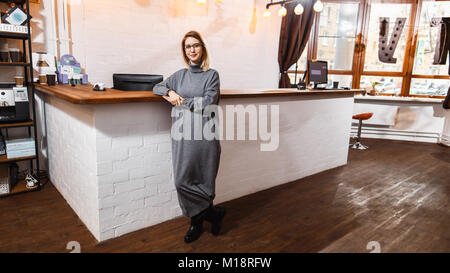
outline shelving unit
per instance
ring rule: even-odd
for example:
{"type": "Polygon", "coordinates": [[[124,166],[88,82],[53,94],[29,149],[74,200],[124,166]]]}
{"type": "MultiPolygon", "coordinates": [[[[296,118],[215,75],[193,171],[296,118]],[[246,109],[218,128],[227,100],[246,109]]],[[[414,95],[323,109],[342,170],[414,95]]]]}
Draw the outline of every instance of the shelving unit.
{"type": "MultiPolygon", "coordinates": [[[[8,129],[12,128],[27,127],[28,129],[28,137],[32,137],[32,130],[33,130],[35,142],[35,155],[17,158],[8,159],[6,155],[0,155],[0,164],[8,164],[14,162],[25,161],[29,161],[30,171],[36,170],[36,178],[38,182],[36,186],[32,188],[27,188],[26,183],[23,179],[18,181],[16,185],[11,189],[9,193],[4,194],[0,194],[0,198],[22,193],[41,190],[41,181],[39,177],[39,165],[37,131],[35,120],[36,120],[35,99],[34,95],[35,93],[33,82],[32,52],[31,33],[31,23],[29,19],[27,23],[28,32],[27,34],[6,32],[0,31],[0,38],[5,39],[13,39],[22,40],[23,56],[22,62],[0,62],[0,66],[5,67],[23,67],[25,80],[24,85],[28,90],[28,99],[31,105],[32,113],[31,112],[32,117],[27,121],[5,123],[0,121],[0,130],[6,130],[6,134],[5,139],[8,139],[8,129]],[[36,167],[34,168],[33,161],[36,161],[36,167]]],[[[29,16],[30,8],[29,0],[25,0],[21,1],[14,1],[16,5],[17,5],[25,9],[29,16]]],[[[0,2],[7,3],[9,2],[6,0],[0,0],[0,2]]]]}

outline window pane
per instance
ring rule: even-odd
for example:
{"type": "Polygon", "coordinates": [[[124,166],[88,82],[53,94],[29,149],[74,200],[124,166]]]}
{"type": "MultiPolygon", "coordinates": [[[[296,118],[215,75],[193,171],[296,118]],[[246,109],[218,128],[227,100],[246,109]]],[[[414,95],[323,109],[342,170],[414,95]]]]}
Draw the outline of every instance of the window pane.
{"type": "Polygon", "coordinates": [[[450,85],[450,80],[440,79],[423,79],[413,78],[411,82],[411,86],[410,93],[412,95],[427,95],[442,96],[446,96],[447,94],[448,89],[450,85]]]}
{"type": "Polygon", "coordinates": [[[371,4],[368,38],[366,48],[364,71],[392,71],[401,72],[405,55],[406,43],[406,38],[408,31],[409,21],[411,10],[411,4],[399,4],[377,3],[371,4]],[[380,62],[378,56],[378,50],[380,27],[380,17],[389,17],[389,25],[388,44],[390,41],[395,24],[396,17],[407,17],[406,24],[403,30],[393,57],[397,59],[395,64],[380,62]]]}
{"type": "MultiPolygon", "coordinates": [[[[448,71],[448,65],[433,65],[434,58],[437,39],[438,39],[438,31],[440,27],[431,27],[430,24],[432,18],[439,17],[450,17],[450,2],[441,2],[427,1],[423,2],[420,19],[420,23],[418,32],[417,44],[414,67],[414,74],[429,75],[447,75],[448,71]]],[[[447,58],[447,64],[450,62],[447,58]]]]}
{"type": "Polygon", "coordinates": [[[290,79],[291,84],[297,84],[299,81],[299,75],[301,74],[297,74],[296,81],[295,78],[295,74],[293,73],[288,73],[288,75],[290,79]]]}
{"type": "Polygon", "coordinates": [[[335,3],[325,2],[323,11],[320,15],[319,34],[317,47],[318,51],[317,59],[327,61],[329,70],[352,70],[353,55],[356,36],[359,3],[335,3]]]}
{"type": "Polygon", "coordinates": [[[351,88],[352,86],[352,76],[350,75],[330,75],[329,73],[328,78],[328,83],[327,88],[332,88],[333,86],[333,81],[335,81],[339,82],[338,88],[347,87],[351,88]]]}
{"type": "Polygon", "coordinates": [[[375,89],[377,93],[382,93],[399,95],[401,92],[402,82],[402,78],[400,77],[387,77],[381,76],[383,77],[373,76],[362,76],[361,79],[360,86],[362,89],[371,90],[372,88],[372,84],[376,82],[380,83],[376,85],[375,89]]]}

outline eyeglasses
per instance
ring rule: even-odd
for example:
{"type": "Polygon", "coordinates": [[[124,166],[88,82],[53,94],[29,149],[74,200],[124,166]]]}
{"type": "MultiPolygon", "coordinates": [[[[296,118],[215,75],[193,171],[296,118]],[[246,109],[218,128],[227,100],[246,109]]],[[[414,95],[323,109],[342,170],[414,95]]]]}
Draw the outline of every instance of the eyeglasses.
{"type": "Polygon", "coordinates": [[[196,43],[192,45],[185,45],[185,50],[190,50],[192,48],[197,49],[201,47],[203,45],[199,43],[196,43]]]}

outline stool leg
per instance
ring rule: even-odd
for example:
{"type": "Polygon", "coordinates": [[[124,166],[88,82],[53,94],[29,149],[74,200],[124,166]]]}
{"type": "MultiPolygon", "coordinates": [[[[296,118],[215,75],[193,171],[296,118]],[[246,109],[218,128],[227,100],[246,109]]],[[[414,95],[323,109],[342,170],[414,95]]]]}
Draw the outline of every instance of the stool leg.
{"type": "Polygon", "coordinates": [[[361,135],[362,124],[362,120],[360,118],[359,123],[357,137],[357,143],[360,143],[361,135]]]}
{"type": "Polygon", "coordinates": [[[362,124],[362,120],[360,118],[359,123],[357,137],[356,143],[351,146],[351,148],[357,149],[364,150],[368,148],[367,146],[363,145],[360,143],[361,137],[362,124]]]}

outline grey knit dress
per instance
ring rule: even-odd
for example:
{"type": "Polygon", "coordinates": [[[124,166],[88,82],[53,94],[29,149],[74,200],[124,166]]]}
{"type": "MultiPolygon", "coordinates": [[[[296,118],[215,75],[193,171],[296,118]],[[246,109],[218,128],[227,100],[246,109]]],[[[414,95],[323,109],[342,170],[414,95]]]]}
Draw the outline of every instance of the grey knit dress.
{"type": "MultiPolygon", "coordinates": [[[[200,140],[194,136],[202,133],[203,126],[194,126],[194,119],[201,120],[203,125],[209,122],[214,115],[213,113],[210,117],[201,116],[206,107],[218,106],[220,98],[220,84],[219,75],[216,70],[210,69],[204,72],[199,65],[190,65],[189,69],[181,69],[159,84],[155,85],[153,92],[157,95],[166,96],[169,90],[173,90],[185,99],[181,106],[172,107],[172,159],[174,174],[174,180],[179,202],[183,215],[191,217],[199,213],[209,207],[213,202],[215,195],[215,181],[218,171],[221,151],[220,140],[216,138],[208,140],[202,136],[200,140]],[[191,122],[190,130],[186,126],[186,131],[191,131],[191,138],[184,138],[180,139],[174,138],[174,124],[187,124],[191,122]],[[181,108],[183,110],[182,114],[179,114],[181,108]]],[[[213,126],[212,131],[219,130],[218,126],[213,126]]],[[[185,129],[182,125],[181,132],[185,129]]]]}

